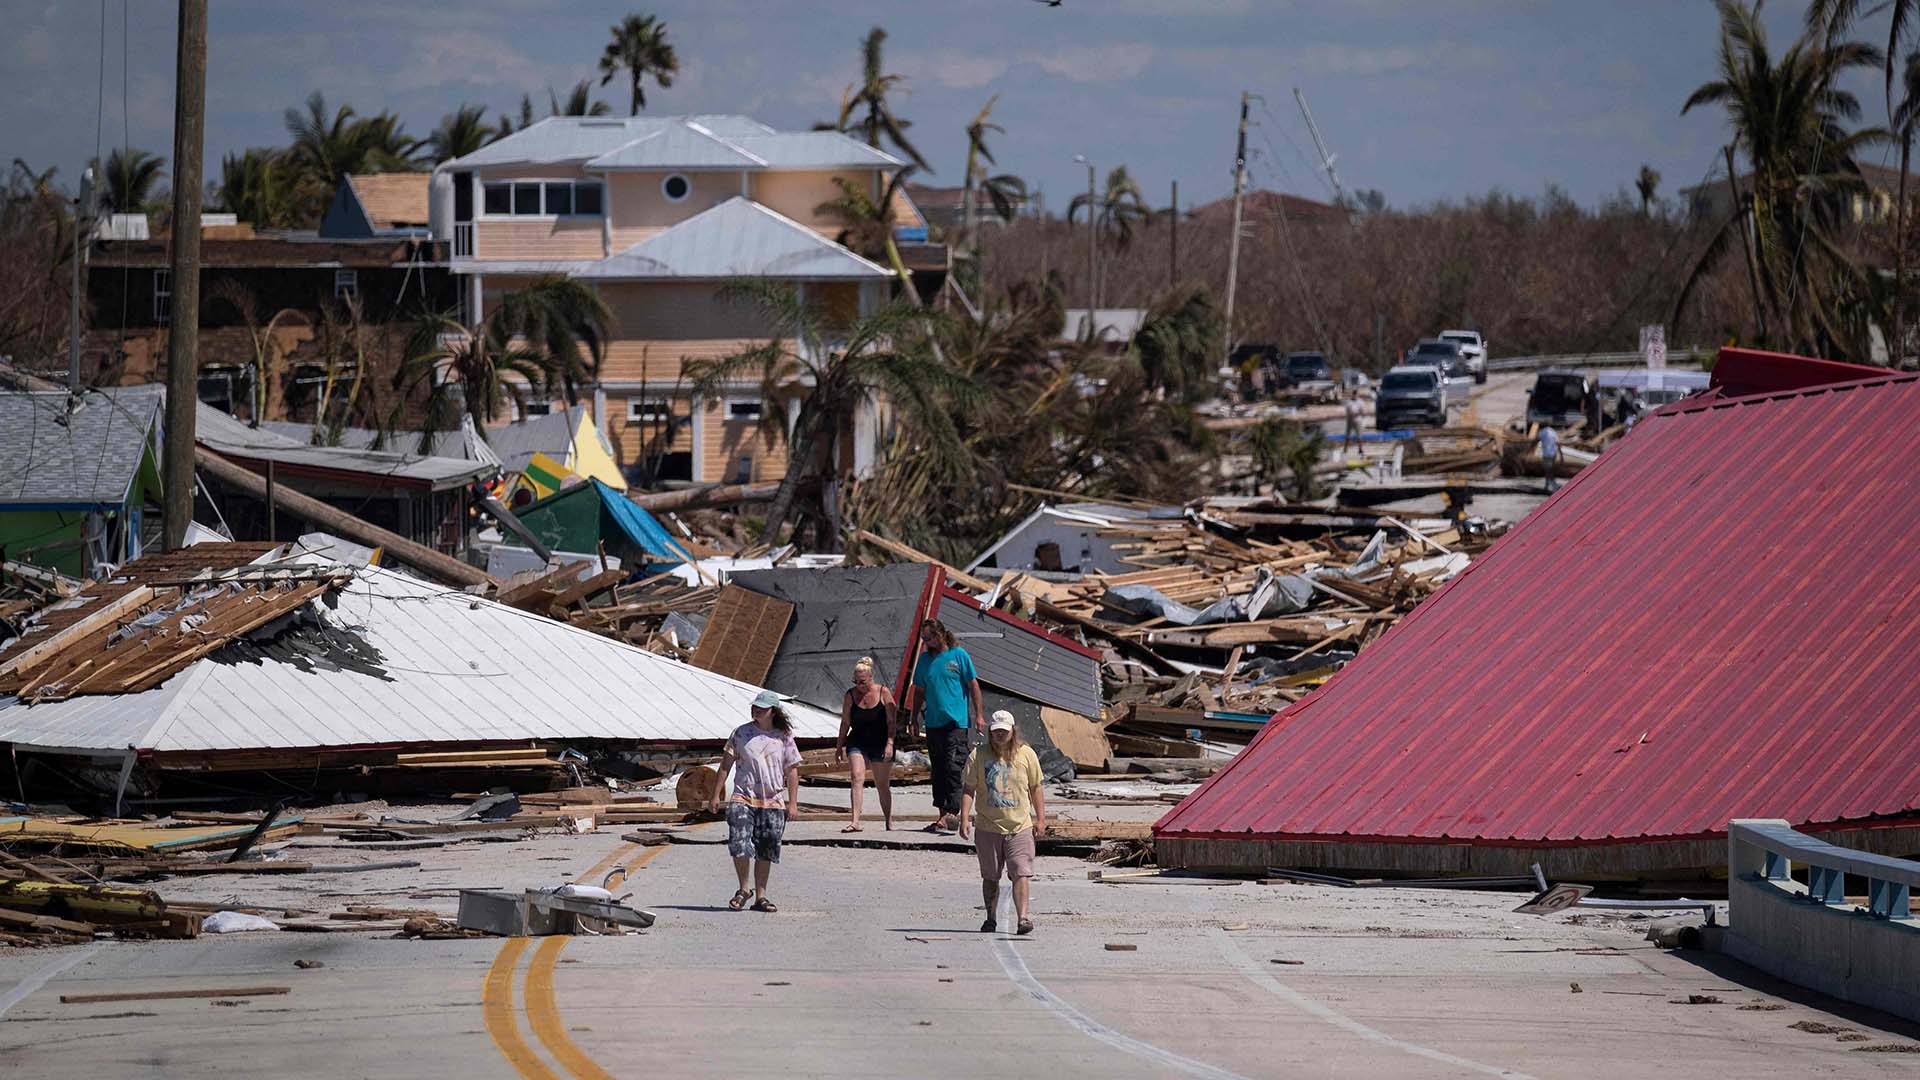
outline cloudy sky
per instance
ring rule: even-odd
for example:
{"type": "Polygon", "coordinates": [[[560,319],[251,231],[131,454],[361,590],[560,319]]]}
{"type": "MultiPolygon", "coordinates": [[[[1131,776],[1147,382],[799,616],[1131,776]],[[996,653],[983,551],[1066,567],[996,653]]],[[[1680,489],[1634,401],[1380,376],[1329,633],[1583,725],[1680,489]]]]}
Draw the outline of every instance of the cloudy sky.
{"type": "MultiPolygon", "coordinates": [[[[909,78],[898,106],[941,183],[959,184],[966,121],[994,94],[1005,133],[992,143],[1002,167],[1040,184],[1054,208],[1086,183],[1072,156],[1128,166],[1158,203],[1177,179],[1184,205],[1228,192],[1239,91],[1258,93],[1249,140],[1254,184],[1324,197],[1328,191],[1291,90],[1304,90],[1346,186],[1381,189],[1396,207],[1502,189],[1530,195],[1556,183],[1586,204],[1624,189],[1643,162],[1664,173],[1667,192],[1698,182],[1727,135],[1718,110],[1678,115],[1687,92],[1712,75],[1718,28],[1708,0],[1069,0],[1054,8],[1031,0],[654,0],[639,8],[664,18],[683,65],[673,88],[649,93],[649,112],[743,112],[783,128],[829,119],[858,66],[858,41],[873,24],[888,28],[887,67],[909,78]]],[[[420,135],[460,101],[503,110],[591,75],[609,25],[635,5],[594,0],[465,0],[461,3],[343,0],[212,0],[207,123],[209,175],[224,152],[284,142],[281,113],[316,89],[365,113],[392,108],[420,135]]],[[[99,145],[131,144],[170,155],[175,5],[167,0],[105,0],[105,93],[101,92],[102,4],[93,0],[1,0],[9,31],[0,48],[0,157],[74,176],[99,145]]],[[[1797,28],[1801,2],[1767,7],[1782,42],[1797,28]]],[[[619,81],[600,92],[621,113],[629,103],[619,81]]]]}

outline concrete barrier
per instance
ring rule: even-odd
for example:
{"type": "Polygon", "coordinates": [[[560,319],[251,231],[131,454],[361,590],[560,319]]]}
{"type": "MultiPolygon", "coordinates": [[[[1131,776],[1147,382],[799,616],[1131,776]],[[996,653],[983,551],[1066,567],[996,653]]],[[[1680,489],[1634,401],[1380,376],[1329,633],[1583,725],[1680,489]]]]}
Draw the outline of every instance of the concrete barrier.
{"type": "Polygon", "coordinates": [[[1920,883],[1920,863],[1840,847],[1796,831],[1781,820],[1736,820],[1730,823],[1728,841],[1729,924],[1720,940],[1721,951],[1781,979],[1836,997],[1920,1021],[1920,926],[1911,915],[1911,894],[1920,883]],[[1845,887],[1848,874],[1865,880],[1867,907],[1848,906],[1845,887]],[[1796,864],[1807,869],[1808,884],[1802,885],[1789,875],[1796,864]]]}

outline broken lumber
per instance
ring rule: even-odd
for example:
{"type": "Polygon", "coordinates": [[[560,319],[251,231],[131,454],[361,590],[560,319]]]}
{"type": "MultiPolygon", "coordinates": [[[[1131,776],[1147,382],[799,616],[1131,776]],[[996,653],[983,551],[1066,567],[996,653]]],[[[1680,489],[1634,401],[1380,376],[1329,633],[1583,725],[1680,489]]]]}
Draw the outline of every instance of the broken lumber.
{"type": "Polygon", "coordinates": [[[211,998],[235,998],[282,995],[290,993],[290,988],[282,986],[120,992],[91,994],[66,994],[59,997],[62,1004],[89,1004],[132,1001],[211,998]]]}

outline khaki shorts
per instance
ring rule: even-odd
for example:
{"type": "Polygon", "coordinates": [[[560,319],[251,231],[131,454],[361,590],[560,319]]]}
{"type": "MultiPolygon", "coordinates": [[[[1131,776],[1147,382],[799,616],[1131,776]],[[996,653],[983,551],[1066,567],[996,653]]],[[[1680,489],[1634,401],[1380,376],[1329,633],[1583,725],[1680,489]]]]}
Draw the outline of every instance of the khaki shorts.
{"type": "Polygon", "coordinates": [[[989,829],[976,828],[976,849],[983,881],[998,881],[1004,872],[1009,880],[1032,877],[1035,852],[1035,832],[1030,826],[1012,835],[998,833],[989,829]]]}

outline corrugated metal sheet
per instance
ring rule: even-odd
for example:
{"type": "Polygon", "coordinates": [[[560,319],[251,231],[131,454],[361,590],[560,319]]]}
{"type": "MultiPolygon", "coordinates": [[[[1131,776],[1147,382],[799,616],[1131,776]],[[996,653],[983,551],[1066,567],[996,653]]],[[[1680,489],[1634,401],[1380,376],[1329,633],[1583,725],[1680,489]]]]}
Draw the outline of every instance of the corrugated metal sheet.
{"type": "MultiPolygon", "coordinates": [[[[681,741],[720,740],[749,718],[749,704],[758,688],[665,658],[594,633],[377,568],[364,568],[340,591],[337,605],[314,609],[320,628],[285,629],[268,639],[227,646],[151,691],[26,706],[10,699],[0,705],[0,741],[31,747],[101,750],[206,751],[581,738],[681,741]]],[[[788,708],[799,738],[831,738],[838,729],[838,715],[796,704],[788,708]]]]}
{"type": "Polygon", "coordinates": [[[254,428],[203,402],[198,407],[195,437],[198,443],[221,454],[243,459],[367,474],[376,478],[420,481],[438,488],[457,486],[495,473],[498,464],[450,457],[422,456],[388,450],[379,451],[345,446],[315,446],[266,428],[254,428]]]}
{"type": "Polygon", "coordinates": [[[733,572],[730,583],[793,604],[796,610],[765,681],[767,687],[838,714],[845,691],[850,687],[854,663],[864,655],[874,658],[876,679],[900,692],[905,683],[895,684],[916,629],[920,608],[934,570],[924,565],[900,564],[881,567],[847,567],[733,572]]]}
{"type": "Polygon", "coordinates": [[[1914,477],[1920,474],[1920,376],[1903,375],[1791,393],[1679,403],[1655,413],[1314,695],[1288,709],[1237,759],[1155,826],[1171,836],[1591,842],[1715,834],[1733,817],[1783,818],[1799,827],[1920,813],[1920,574],[1909,548],[1920,527],[1914,477]]]}
{"type": "Polygon", "coordinates": [[[974,661],[980,680],[1042,703],[1090,717],[1099,717],[1103,702],[1099,676],[1099,655],[1048,633],[1038,627],[993,611],[983,610],[978,602],[949,588],[941,591],[936,616],[947,626],[974,661]]]}
{"type": "Polygon", "coordinates": [[[738,277],[818,279],[867,279],[891,277],[891,272],[802,225],[744,197],[735,196],[617,254],[578,270],[573,276],[584,279],[716,279],[738,277]]]}
{"type": "Polygon", "coordinates": [[[764,134],[732,136],[729,140],[767,162],[770,168],[812,170],[846,168],[889,169],[904,166],[904,161],[837,131],[807,132],[777,132],[764,134]]]}

